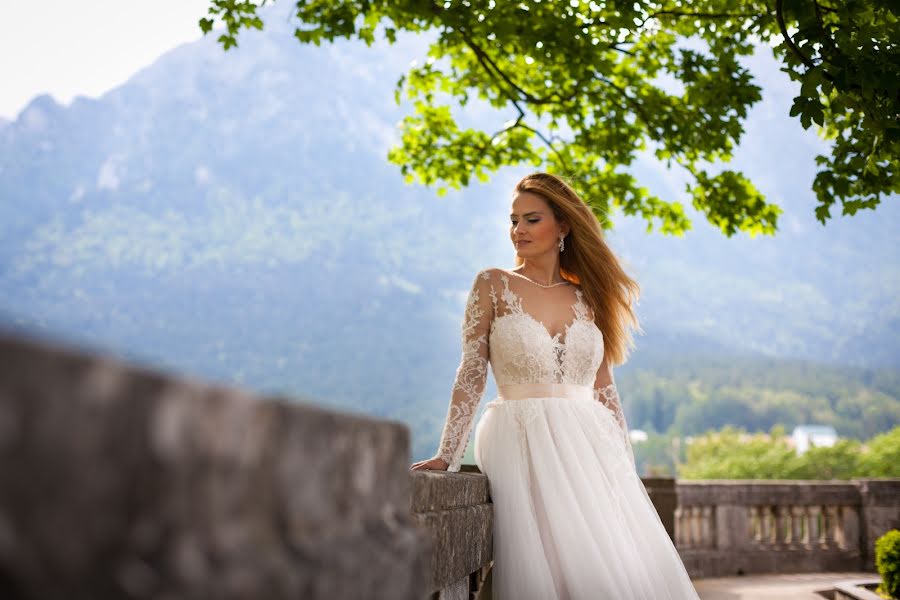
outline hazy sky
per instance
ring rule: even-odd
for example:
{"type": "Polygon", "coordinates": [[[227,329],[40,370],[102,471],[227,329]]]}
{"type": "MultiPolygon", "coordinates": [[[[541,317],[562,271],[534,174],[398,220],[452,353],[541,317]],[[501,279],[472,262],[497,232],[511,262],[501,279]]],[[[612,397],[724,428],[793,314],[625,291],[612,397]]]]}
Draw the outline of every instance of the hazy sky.
{"type": "Polygon", "coordinates": [[[75,95],[97,96],[126,81],[134,72],[147,65],[167,50],[202,36],[196,21],[205,15],[210,0],[0,0],[0,116],[12,120],[35,95],[49,92],[60,102],[69,103],[75,95]]]}

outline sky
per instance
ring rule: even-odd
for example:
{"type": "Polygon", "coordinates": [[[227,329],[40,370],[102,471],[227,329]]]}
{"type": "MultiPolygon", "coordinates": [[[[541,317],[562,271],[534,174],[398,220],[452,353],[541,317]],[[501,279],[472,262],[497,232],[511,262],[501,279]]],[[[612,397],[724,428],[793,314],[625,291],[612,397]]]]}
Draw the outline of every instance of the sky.
{"type": "Polygon", "coordinates": [[[13,120],[33,97],[48,92],[60,103],[68,104],[77,95],[96,97],[124,82],[139,69],[149,64],[166,51],[182,43],[198,39],[202,34],[196,22],[207,13],[208,0],[0,0],[0,109],[0,118],[13,120]]]}
{"type": "Polygon", "coordinates": [[[0,0],[0,94],[0,118],[13,120],[35,96],[48,92],[60,103],[69,104],[76,95],[97,97],[119,85],[167,51],[180,44],[198,39],[202,36],[197,21],[206,14],[211,0],[84,0],[77,2],[58,0],[0,0]]]}

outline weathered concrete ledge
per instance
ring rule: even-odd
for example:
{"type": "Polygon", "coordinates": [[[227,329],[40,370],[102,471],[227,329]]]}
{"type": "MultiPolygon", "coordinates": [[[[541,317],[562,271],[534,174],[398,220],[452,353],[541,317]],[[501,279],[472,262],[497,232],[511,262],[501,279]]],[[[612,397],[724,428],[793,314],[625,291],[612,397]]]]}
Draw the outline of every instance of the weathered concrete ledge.
{"type": "Polygon", "coordinates": [[[439,471],[411,471],[412,485],[411,510],[417,523],[430,533],[432,560],[427,589],[434,597],[443,600],[470,599],[470,592],[477,591],[482,582],[482,576],[490,566],[493,555],[493,506],[491,502],[488,478],[476,470],[467,469],[456,474],[439,471]]]}
{"type": "Polygon", "coordinates": [[[427,538],[410,515],[409,431],[405,424],[345,414],[153,372],[34,339],[26,340],[0,331],[0,595],[4,600],[142,598],[227,599],[334,598],[423,598],[428,570],[427,538]]]}
{"type": "Polygon", "coordinates": [[[884,600],[883,597],[877,594],[873,591],[881,582],[880,578],[872,578],[868,579],[859,579],[836,582],[832,591],[833,595],[831,600],[884,600]]]}

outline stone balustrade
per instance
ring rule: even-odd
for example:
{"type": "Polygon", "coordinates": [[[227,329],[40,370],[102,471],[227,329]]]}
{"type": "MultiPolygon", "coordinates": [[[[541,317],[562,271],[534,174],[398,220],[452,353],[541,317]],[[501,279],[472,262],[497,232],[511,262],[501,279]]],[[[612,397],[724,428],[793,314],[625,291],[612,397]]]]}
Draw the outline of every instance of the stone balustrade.
{"type": "MultiPolygon", "coordinates": [[[[900,479],[854,479],[849,481],[725,480],[692,481],[661,477],[641,478],[692,579],[747,574],[874,570],[874,541],[886,531],[900,527],[900,479]]],[[[416,520],[427,527],[442,559],[432,575],[429,589],[434,600],[458,600],[490,597],[481,590],[490,587],[490,505],[484,495],[489,482],[474,466],[463,465],[464,473],[413,472],[413,496],[444,499],[443,509],[436,501],[414,503],[414,510],[428,509],[416,520]],[[440,518],[432,512],[436,510],[445,512],[440,518]]]]}
{"type": "MultiPolygon", "coordinates": [[[[374,419],[153,372],[80,351],[0,333],[0,598],[12,600],[55,598],[103,600],[107,598],[327,598],[479,600],[490,597],[493,516],[489,480],[472,465],[457,473],[409,470],[409,430],[403,423],[374,419]]],[[[874,570],[874,540],[891,528],[900,528],[900,479],[855,479],[848,481],[689,481],[649,477],[641,479],[692,578],[757,573],[874,570]]]]}
{"type": "Polygon", "coordinates": [[[694,578],[760,573],[810,572],[840,570],[874,570],[874,540],[890,528],[900,528],[900,479],[853,479],[848,481],[768,480],[727,480],[681,481],[677,483],[678,505],[675,511],[675,543],[689,571],[694,578]]]}

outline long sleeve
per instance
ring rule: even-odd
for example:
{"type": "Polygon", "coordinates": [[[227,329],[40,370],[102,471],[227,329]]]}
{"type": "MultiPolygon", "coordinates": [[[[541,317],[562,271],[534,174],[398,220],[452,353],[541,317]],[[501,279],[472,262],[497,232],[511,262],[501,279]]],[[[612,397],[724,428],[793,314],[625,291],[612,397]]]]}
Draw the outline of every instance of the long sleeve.
{"type": "Polygon", "coordinates": [[[636,467],[629,431],[615,382],[612,368],[605,356],[598,370],[594,385],[594,399],[602,403],[612,411],[619,425],[626,450],[633,466],[636,467]]]}
{"type": "Polygon", "coordinates": [[[445,423],[441,437],[437,456],[449,464],[448,471],[456,472],[460,470],[461,459],[467,447],[475,413],[485,388],[489,362],[489,347],[488,336],[494,313],[492,302],[490,274],[486,269],[477,274],[470,290],[462,323],[462,357],[456,373],[445,423]]]}

